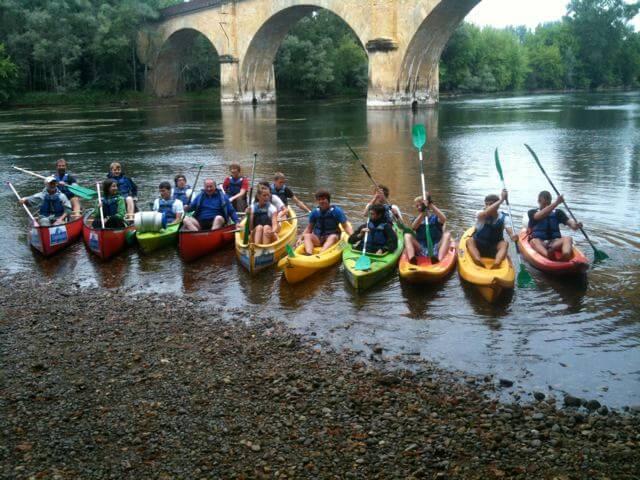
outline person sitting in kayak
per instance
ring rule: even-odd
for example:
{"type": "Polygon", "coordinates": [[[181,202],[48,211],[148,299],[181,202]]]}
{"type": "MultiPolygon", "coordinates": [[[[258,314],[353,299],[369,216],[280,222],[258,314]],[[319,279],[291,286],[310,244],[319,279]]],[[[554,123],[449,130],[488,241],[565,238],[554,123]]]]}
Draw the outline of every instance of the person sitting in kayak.
{"type": "Polygon", "coordinates": [[[130,221],[136,212],[137,188],[135,182],[124,174],[121,164],[117,162],[110,163],[110,171],[106,178],[112,179],[117,182],[118,190],[125,201],[126,207],[127,217],[130,221]]]}
{"type": "Polygon", "coordinates": [[[402,214],[398,206],[393,204],[389,201],[390,189],[384,185],[378,185],[374,190],[372,200],[367,205],[364,211],[364,215],[367,216],[371,207],[374,205],[383,205],[385,209],[385,217],[389,223],[399,222],[402,223],[402,214]]]}
{"type": "Polygon", "coordinates": [[[182,201],[178,199],[172,198],[172,190],[170,182],[164,181],[159,184],[159,190],[160,196],[154,201],[153,210],[160,213],[164,214],[168,224],[180,222],[184,213],[184,210],[182,201]]]}
{"type": "Polygon", "coordinates": [[[409,233],[404,234],[406,253],[410,263],[417,264],[417,256],[428,256],[428,244],[425,226],[425,218],[427,219],[430,233],[433,244],[433,254],[440,261],[447,255],[451,241],[451,234],[448,232],[444,232],[444,225],[447,219],[443,212],[433,203],[430,194],[427,194],[427,201],[425,202],[422,197],[416,197],[414,201],[418,214],[412,224],[412,228],[415,234],[409,233]]]}
{"type": "Polygon", "coordinates": [[[288,207],[288,200],[290,199],[300,208],[309,214],[312,210],[303,202],[296,197],[296,196],[286,183],[286,176],[280,172],[274,173],[274,180],[270,187],[272,195],[278,196],[284,205],[288,207]]]}
{"type": "Polygon", "coordinates": [[[560,224],[565,225],[575,231],[581,228],[582,224],[568,218],[565,212],[557,207],[564,202],[564,197],[560,194],[554,202],[549,191],[541,191],[538,197],[539,209],[533,209],[529,210],[528,215],[529,220],[528,227],[531,233],[531,237],[530,244],[538,253],[552,260],[556,260],[556,252],[561,251],[560,261],[566,261],[571,259],[573,248],[573,239],[570,237],[562,236],[560,230],[560,224]]]}
{"type": "Polygon", "coordinates": [[[241,166],[237,164],[233,164],[229,166],[231,175],[224,180],[223,185],[223,189],[230,198],[230,200],[237,212],[238,211],[243,211],[247,209],[246,195],[249,190],[249,180],[247,177],[241,176],[241,166]]]}
{"type": "Polygon", "coordinates": [[[271,194],[271,183],[267,181],[263,181],[258,184],[265,186],[269,190],[270,194],[270,203],[277,209],[278,213],[278,220],[285,220],[288,216],[288,207],[282,201],[279,196],[271,194]]]}
{"type": "Polygon", "coordinates": [[[467,249],[473,261],[478,265],[484,267],[481,257],[494,258],[491,268],[498,268],[507,256],[508,250],[508,245],[503,236],[505,229],[514,242],[518,241],[518,236],[509,228],[505,226],[506,213],[499,211],[500,206],[508,200],[508,194],[506,190],[503,190],[500,197],[494,194],[487,195],[484,200],[485,208],[476,214],[476,225],[475,232],[471,238],[467,241],[467,249]]]}
{"type": "Polygon", "coordinates": [[[112,179],[108,179],[102,182],[102,197],[101,201],[97,201],[95,208],[94,219],[92,226],[95,230],[102,228],[102,223],[100,215],[100,210],[102,207],[105,228],[114,228],[112,229],[124,228],[127,226],[125,219],[126,211],[125,200],[120,194],[117,181],[112,179]]]}
{"type": "Polygon", "coordinates": [[[349,238],[349,243],[356,249],[362,249],[362,243],[368,231],[366,246],[366,251],[370,253],[382,254],[396,250],[398,245],[398,238],[392,226],[387,220],[385,206],[378,204],[374,204],[370,209],[369,215],[370,217],[368,223],[360,226],[349,238]]]}
{"type": "Polygon", "coordinates": [[[173,199],[180,200],[185,208],[189,203],[190,197],[192,194],[192,187],[188,185],[186,176],[182,174],[179,174],[174,177],[174,187],[171,193],[171,196],[173,199]]]}
{"type": "Polygon", "coordinates": [[[222,228],[231,220],[238,224],[238,219],[237,214],[230,201],[228,196],[220,189],[216,187],[216,183],[211,179],[204,180],[204,188],[191,202],[188,210],[194,212],[193,217],[185,217],[183,223],[185,230],[189,231],[210,230],[214,230],[222,228]]]}
{"type": "Polygon", "coordinates": [[[42,191],[28,197],[20,199],[20,203],[30,206],[40,206],[38,223],[42,226],[60,225],[66,222],[68,216],[72,209],[71,203],[67,197],[57,187],[57,181],[55,177],[50,176],[44,179],[45,187],[42,191]]]}
{"type": "Polygon", "coordinates": [[[251,228],[251,239],[252,243],[262,245],[273,243],[278,239],[279,225],[277,208],[270,201],[272,196],[270,188],[263,185],[258,185],[255,200],[251,207],[247,209],[251,228]]]}
{"type": "Polygon", "coordinates": [[[57,186],[58,190],[68,198],[72,207],[72,216],[76,217],[80,216],[81,207],[79,198],[69,190],[69,186],[78,184],[77,183],[76,179],[67,172],[67,164],[65,158],[61,158],[56,161],[56,171],[53,176],[58,182],[57,186]]]}
{"type": "Polygon", "coordinates": [[[331,195],[327,190],[320,189],[316,193],[315,197],[319,206],[309,214],[308,224],[301,237],[304,242],[306,255],[312,255],[315,247],[322,247],[320,251],[325,251],[338,242],[340,237],[340,226],[350,235],[354,233],[343,210],[339,207],[330,205],[331,195]]]}

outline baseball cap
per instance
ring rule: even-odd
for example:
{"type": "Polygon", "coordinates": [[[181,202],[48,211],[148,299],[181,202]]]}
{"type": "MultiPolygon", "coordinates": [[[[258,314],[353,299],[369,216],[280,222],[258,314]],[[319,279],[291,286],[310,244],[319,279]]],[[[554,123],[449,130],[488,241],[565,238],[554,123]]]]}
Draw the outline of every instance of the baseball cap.
{"type": "Polygon", "coordinates": [[[44,179],[44,184],[47,185],[54,182],[57,183],[58,183],[55,177],[53,176],[49,176],[44,179]]]}

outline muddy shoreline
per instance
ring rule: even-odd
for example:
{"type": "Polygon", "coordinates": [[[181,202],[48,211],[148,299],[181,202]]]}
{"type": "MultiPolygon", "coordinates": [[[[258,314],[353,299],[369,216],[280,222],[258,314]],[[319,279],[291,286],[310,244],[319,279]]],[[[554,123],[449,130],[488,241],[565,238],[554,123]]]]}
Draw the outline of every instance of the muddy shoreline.
{"type": "Polygon", "coordinates": [[[0,409],[0,453],[2,478],[493,478],[636,478],[640,467],[640,420],[636,412],[613,411],[596,404],[560,408],[541,391],[533,404],[501,404],[491,392],[501,384],[493,378],[460,377],[423,362],[417,372],[389,368],[384,362],[365,363],[348,353],[333,352],[315,339],[295,335],[281,323],[231,310],[220,312],[192,296],[128,295],[124,290],[83,289],[28,276],[4,276],[0,283],[0,350],[2,354],[0,409]]]}

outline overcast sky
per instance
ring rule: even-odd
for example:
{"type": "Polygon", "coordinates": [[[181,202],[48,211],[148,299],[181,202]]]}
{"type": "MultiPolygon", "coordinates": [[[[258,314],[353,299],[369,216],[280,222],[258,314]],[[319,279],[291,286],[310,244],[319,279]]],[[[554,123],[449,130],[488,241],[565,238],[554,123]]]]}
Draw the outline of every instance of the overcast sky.
{"type": "MultiPolygon", "coordinates": [[[[564,15],[568,1],[564,0],[482,0],[478,6],[470,13],[466,20],[482,26],[489,25],[500,27],[511,25],[526,25],[530,27],[534,27],[540,23],[559,19],[564,15]]],[[[634,19],[634,23],[636,30],[640,30],[640,15],[634,19]]]]}

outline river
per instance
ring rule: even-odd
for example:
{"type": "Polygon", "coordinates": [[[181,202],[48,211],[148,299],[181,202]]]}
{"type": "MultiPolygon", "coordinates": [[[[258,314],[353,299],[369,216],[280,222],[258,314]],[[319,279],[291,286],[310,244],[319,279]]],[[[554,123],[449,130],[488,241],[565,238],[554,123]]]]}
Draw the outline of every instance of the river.
{"type": "MultiPolygon", "coordinates": [[[[164,104],[146,107],[39,108],[0,111],[0,162],[4,180],[12,181],[24,196],[41,188],[40,182],[10,168],[17,165],[43,173],[52,170],[56,159],[64,155],[78,179],[87,186],[105,174],[111,161],[120,161],[139,186],[142,207],[154,198],[158,183],[184,171],[192,182],[197,166],[204,163],[206,176],[222,181],[230,162],[239,162],[249,171],[253,152],[258,152],[257,178],[270,179],[274,171],[285,171],[296,194],[311,205],[316,187],[328,188],[356,225],[362,221],[361,210],[372,192],[369,182],[340,139],[341,133],[348,137],[377,180],[390,188],[393,202],[412,215],[411,199],[420,193],[419,166],[410,138],[413,122],[425,122],[429,138],[426,151],[427,187],[449,218],[448,227],[457,238],[470,226],[484,196],[501,188],[493,161],[493,150],[499,146],[516,223],[527,209],[535,206],[538,191],[550,188],[522,144],[531,144],[595,243],[612,258],[590,269],[587,281],[554,279],[532,270],[537,289],[519,289],[499,305],[488,305],[476,291],[461,283],[457,273],[437,288],[408,288],[395,276],[367,293],[355,294],[338,267],[297,286],[289,286],[274,269],[252,278],[239,266],[231,249],[186,265],[172,249],[146,257],[133,248],[105,265],[88,255],[81,242],[49,261],[38,257],[27,245],[27,218],[7,188],[0,193],[0,269],[5,275],[33,272],[46,278],[61,278],[83,286],[124,287],[120,292],[200,292],[213,309],[271,315],[335,348],[356,350],[368,357],[374,344],[383,346],[383,356],[411,363],[420,358],[479,377],[490,374],[516,381],[516,390],[502,396],[519,395],[529,401],[531,391],[550,392],[560,399],[563,391],[618,407],[640,404],[640,95],[636,92],[445,100],[438,109],[419,111],[367,110],[364,102],[340,100],[310,104],[285,99],[279,105],[256,108],[222,108],[215,104],[164,104]]],[[[591,259],[593,253],[581,235],[570,233],[591,259]]]]}

